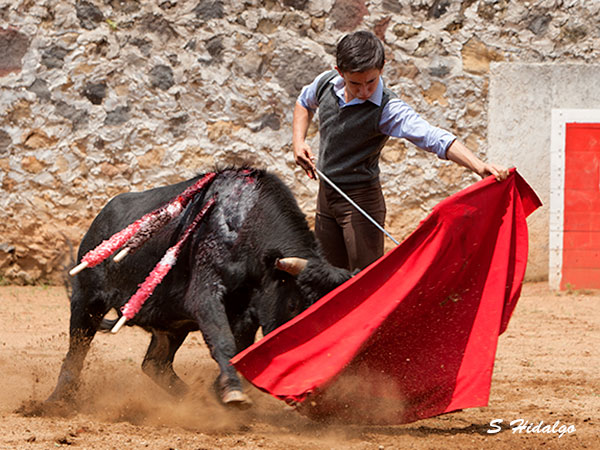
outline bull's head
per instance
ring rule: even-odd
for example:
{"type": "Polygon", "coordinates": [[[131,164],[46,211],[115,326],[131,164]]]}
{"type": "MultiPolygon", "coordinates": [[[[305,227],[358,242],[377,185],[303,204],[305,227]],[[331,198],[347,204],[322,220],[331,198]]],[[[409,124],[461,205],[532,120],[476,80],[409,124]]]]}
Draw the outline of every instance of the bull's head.
{"type": "Polygon", "coordinates": [[[347,270],[334,267],[321,258],[313,257],[308,259],[296,257],[285,257],[276,259],[274,265],[274,279],[269,289],[268,296],[273,298],[272,310],[269,319],[262,321],[263,333],[268,333],[297,315],[325,295],[350,278],[351,274],[347,270]]]}

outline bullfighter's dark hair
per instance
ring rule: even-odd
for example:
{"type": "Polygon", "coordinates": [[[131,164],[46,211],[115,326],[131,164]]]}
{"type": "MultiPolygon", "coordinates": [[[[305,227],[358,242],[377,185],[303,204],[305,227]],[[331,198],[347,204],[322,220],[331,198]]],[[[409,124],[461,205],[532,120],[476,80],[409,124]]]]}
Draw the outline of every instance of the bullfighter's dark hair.
{"type": "Polygon", "coordinates": [[[357,31],[343,37],[337,46],[336,53],[336,64],[340,71],[353,73],[356,72],[363,72],[372,69],[382,69],[385,62],[385,51],[382,43],[376,35],[368,31],[357,31]]]}

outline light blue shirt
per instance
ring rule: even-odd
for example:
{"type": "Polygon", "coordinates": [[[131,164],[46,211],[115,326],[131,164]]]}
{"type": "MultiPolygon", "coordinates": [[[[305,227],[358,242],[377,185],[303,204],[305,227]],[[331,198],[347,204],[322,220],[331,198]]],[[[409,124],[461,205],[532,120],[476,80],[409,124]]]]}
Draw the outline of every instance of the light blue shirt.
{"type": "MultiPolygon", "coordinates": [[[[379,125],[380,130],[383,134],[399,138],[405,138],[420,148],[435,153],[442,159],[447,159],[446,152],[451,143],[455,140],[456,136],[445,130],[431,125],[412,109],[408,104],[397,98],[391,98],[383,109],[379,125]]],[[[374,93],[366,100],[355,98],[346,103],[344,93],[345,84],[343,78],[338,75],[330,81],[334,86],[334,91],[337,95],[339,104],[342,108],[370,101],[377,106],[381,105],[383,94],[383,81],[381,77],[374,93]]],[[[303,88],[297,100],[299,104],[314,114],[318,108],[317,87],[319,80],[330,71],[326,71],[318,76],[313,82],[303,88]]]]}

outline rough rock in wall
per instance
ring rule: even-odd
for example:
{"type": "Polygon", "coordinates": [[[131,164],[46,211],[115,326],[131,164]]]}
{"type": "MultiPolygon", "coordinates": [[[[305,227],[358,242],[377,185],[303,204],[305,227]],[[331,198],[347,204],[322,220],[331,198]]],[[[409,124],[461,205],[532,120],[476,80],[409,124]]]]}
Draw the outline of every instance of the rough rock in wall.
{"type": "MultiPolygon", "coordinates": [[[[600,10],[598,2],[571,0],[412,0],[238,0],[159,0],[153,3],[136,0],[0,0],[0,245],[0,282],[59,282],[85,230],[105,203],[115,194],[172,183],[219,166],[247,163],[275,171],[290,185],[308,217],[313,215],[316,188],[294,164],[291,149],[292,108],[300,88],[322,71],[333,67],[335,44],[347,31],[370,29],[384,41],[388,58],[384,73],[386,84],[433,124],[451,130],[475,152],[485,159],[487,122],[486,101],[490,61],[546,62],[595,61],[599,55],[598,37],[600,10]]],[[[388,228],[398,239],[403,237],[443,198],[477,179],[470,173],[422,151],[407,141],[390,140],[382,156],[382,180],[388,203],[388,228]]],[[[310,128],[310,144],[317,149],[317,127],[310,128]]]]}

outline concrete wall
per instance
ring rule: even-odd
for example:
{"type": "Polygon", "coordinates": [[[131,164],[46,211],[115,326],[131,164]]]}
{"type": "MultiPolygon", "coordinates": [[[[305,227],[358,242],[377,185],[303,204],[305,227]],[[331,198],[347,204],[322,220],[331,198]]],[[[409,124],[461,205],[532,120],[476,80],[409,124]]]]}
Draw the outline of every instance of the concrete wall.
{"type": "Polygon", "coordinates": [[[600,65],[584,64],[555,64],[491,63],[488,115],[488,158],[506,165],[515,166],[537,193],[544,205],[529,218],[530,234],[530,247],[527,278],[532,279],[544,279],[548,278],[549,254],[549,230],[550,210],[552,109],[597,109],[600,105],[600,65]]]}

